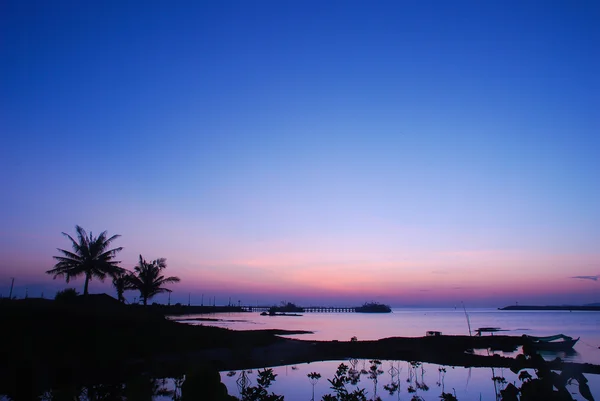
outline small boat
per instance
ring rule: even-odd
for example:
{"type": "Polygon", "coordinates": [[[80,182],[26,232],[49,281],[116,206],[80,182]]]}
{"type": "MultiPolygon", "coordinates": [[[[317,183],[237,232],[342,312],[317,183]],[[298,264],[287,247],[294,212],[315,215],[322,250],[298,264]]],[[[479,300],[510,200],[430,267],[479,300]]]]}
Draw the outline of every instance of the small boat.
{"type": "Polygon", "coordinates": [[[526,345],[537,351],[568,351],[573,349],[573,348],[580,338],[574,339],[572,337],[561,334],[557,334],[557,335],[542,337],[531,336],[527,335],[522,336],[528,340],[528,343],[526,345]]]}
{"type": "Polygon", "coordinates": [[[509,331],[496,327],[483,327],[478,329],[474,331],[477,333],[477,336],[481,336],[483,332],[484,333],[490,333],[493,335],[494,332],[505,331],[509,331]]]}
{"type": "Polygon", "coordinates": [[[292,313],[279,313],[272,311],[267,312],[263,312],[259,315],[264,316],[302,316],[304,315],[292,313]]]}

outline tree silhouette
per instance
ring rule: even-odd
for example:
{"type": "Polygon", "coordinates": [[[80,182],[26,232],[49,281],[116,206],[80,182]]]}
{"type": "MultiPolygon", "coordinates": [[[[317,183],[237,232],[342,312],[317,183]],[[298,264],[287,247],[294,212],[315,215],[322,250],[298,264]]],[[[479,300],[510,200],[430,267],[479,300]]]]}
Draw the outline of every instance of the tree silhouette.
{"type": "Polygon", "coordinates": [[[135,266],[134,270],[134,274],[130,276],[128,280],[131,284],[131,288],[137,289],[140,293],[140,298],[145,306],[147,304],[148,300],[160,293],[172,291],[162,286],[171,283],[176,283],[181,280],[177,277],[166,277],[160,273],[167,267],[165,258],[160,258],[148,263],[140,254],[138,265],[135,266]]]}
{"type": "Polygon", "coordinates": [[[76,288],[67,288],[65,289],[57,292],[55,296],[55,301],[64,302],[68,302],[72,301],[78,297],[79,293],[74,289],[76,288]]]}
{"type": "Polygon", "coordinates": [[[131,279],[132,273],[124,269],[112,275],[112,283],[117,293],[118,299],[121,303],[125,303],[124,292],[127,290],[135,289],[131,283],[131,279]]]}
{"type": "Polygon", "coordinates": [[[110,244],[121,235],[114,235],[108,239],[106,231],[102,232],[98,237],[94,237],[91,232],[88,235],[82,227],[76,225],[77,237],[77,241],[67,233],[61,233],[65,236],[72,242],[73,252],[58,248],[62,255],[53,257],[57,262],[53,269],[46,271],[46,273],[55,276],[52,278],[65,277],[68,284],[72,278],[85,275],[84,295],[88,295],[88,289],[89,281],[94,277],[103,281],[107,275],[113,275],[123,270],[117,265],[121,262],[113,260],[117,253],[124,248],[121,247],[109,249],[110,244]]]}

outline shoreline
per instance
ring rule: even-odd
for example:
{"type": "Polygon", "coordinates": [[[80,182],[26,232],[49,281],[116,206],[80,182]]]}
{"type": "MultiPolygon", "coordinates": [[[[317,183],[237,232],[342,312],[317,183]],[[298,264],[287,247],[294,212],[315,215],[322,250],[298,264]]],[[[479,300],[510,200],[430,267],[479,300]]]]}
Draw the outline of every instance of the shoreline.
{"type": "MultiPolygon", "coordinates": [[[[312,341],[293,339],[288,339],[265,346],[248,349],[243,347],[234,349],[226,348],[205,350],[178,355],[170,355],[164,359],[160,359],[160,364],[177,361],[186,362],[202,359],[220,371],[241,370],[325,361],[340,361],[352,359],[374,359],[385,360],[414,361],[454,367],[507,368],[517,369],[536,368],[542,364],[553,370],[568,370],[591,374],[600,374],[600,365],[563,361],[558,358],[551,361],[529,360],[525,361],[510,357],[504,357],[499,355],[485,356],[465,352],[464,347],[468,347],[471,337],[465,336],[443,336],[432,342],[430,337],[394,337],[371,341],[344,342],[336,341],[312,341]]],[[[504,336],[497,345],[511,346],[520,343],[520,337],[504,336]]],[[[486,344],[482,342],[477,349],[485,349],[486,344]]]]}
{"type": "Polygon", "coordinates": [[[600,374],[600,365],[534,359],[476,355],[468,351],[472,349],[514,350],[525,344],[524,336],[474,336],[392,337],[369,341],[315,341],[280,337],[286,335],[311,333],[310,331],[269,329],[249,330],[235,330],[203,325],[191,325],[170,320],[151,308],[133,307],[117,304],[101,304],[91,299],[80,303],[70,304],[54,302],[0,302],[0,319],[9,330],[3,331],[2,362],[0,366],[0,393],[12,394],[16,382],[38,393],[66,380],[81,385],[91,385],[104,382],[118,382],[152,373],[166,377],[175,377],[203,366],[220,371],[226,371],[324,361],[359,359],[418,361],[446,366],[469,367],[502,367],[514,369],[546,367],[550,369],[600,374]]]}
{"type": "Polygon", "coordinates": [[[544,306],[518,305],[513,305],[511,306],[506,306],[498,309],[498,310],[509,311],[600,311],[600,306],[576,306],[562,305],[558,306],[548,305],[544,306]]]}

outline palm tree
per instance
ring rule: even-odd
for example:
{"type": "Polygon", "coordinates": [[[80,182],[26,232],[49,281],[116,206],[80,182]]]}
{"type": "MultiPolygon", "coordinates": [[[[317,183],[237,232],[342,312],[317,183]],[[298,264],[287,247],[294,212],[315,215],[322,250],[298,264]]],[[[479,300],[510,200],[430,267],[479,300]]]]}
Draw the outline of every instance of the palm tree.
{"type": "Polygon", "coordinates": [[[124,269],[112,275],[112,283],[117,293],[118,299],[121,303],[125,303],[124,291],[134,289],[131,284],[131,279],[132,273],[124,269]]]}
{"type": "Polygon", "coordinates": [[[54,279],[65,276],[67,284],[73,278],[83,275],[85,275],[84,296],[88,294],[88,289],[89,281],[94,277],[103,281],[107,275],[115,275],[123,269],[117,265],[121,262],[113,260],[117,253],[123,249],[122,247],[109,249],[111,243],[121,235],[114,235],[108,239],[106,231],[102,232],[98,237],[94,237],[91,232],[88,235],[82,227],[76,225],[77,237],[77,241],[67,233],[61,233],[65,236],[72,242],[73,252],[57,248],[63,255],[53,257],[57,262],[53,269],[46,271],[47,274],[54,275],[54,279]]]}
{"type": "Polygon", "coordinates": [[[166,259],[162,257],[151,262],[147,262],[140,254],[138,264],[134,269],[134,274],[130,276],[129,280],[132,287],[136,289],[140,292],[140,298],[143,302],[144,305],[147,305],[148,300],[159,293],[168,292],[172,291],[162,286],[169,283],[176,283],[180,281],[179,277],[166,277],[160,274],[166,267],[166,259]]]}

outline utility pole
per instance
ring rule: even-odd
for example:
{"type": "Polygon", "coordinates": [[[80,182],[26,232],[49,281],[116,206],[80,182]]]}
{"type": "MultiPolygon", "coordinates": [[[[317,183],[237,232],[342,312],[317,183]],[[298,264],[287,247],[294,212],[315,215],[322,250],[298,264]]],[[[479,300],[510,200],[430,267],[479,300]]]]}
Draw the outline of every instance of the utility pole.
{"type": "Polygon", "coordinates": [[[201,302],[201,306],[203,306],[203,302],[204,294],[202,294],[201,302]]]}
{"type": "Polygon", "coordinates": [[[216,296],[214,296],[213,299],[213,307],[217,306],[216,305],[216,296]]]}
{"type": "Polygon", "coordinates": [[[231,297],[229,297],[229,301],[228,306],[231,306],[231,297]]]}
{"type": "Polygon", "coordinates": [[[12,296],[14,284],[15,279],[16,278],[12,277],[12,281],[9,295],[9,299],[12,299],[12,296]]]}
{"type": "Polygon", "coordinates": [[[171,293],[169,291],[168,296],[168,306],[172,305],[171,304],[170,301],[171,297],[171,293]]]}
{"type": "Polygon", "coordinates": [[[188,306],[192,305],[191,304],[190,300],[191,298],[191,293],[189,293],[188,296],[188,306]]]}

